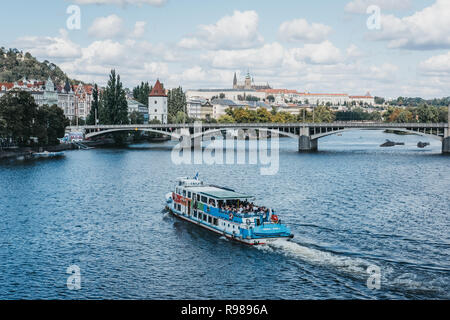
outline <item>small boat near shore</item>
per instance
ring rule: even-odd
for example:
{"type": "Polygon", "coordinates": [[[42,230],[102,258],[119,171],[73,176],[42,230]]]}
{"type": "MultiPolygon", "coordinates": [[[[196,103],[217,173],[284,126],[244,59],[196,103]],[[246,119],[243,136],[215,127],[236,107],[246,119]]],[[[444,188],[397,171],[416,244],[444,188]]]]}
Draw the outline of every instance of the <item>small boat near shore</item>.
{"type": "Polygon", "coordinates": [[[249,201],[254,198],[249,195],[237,192],[231,189],[207,184],[198,180],[198,175],[194,178],[178,178],[174,192],[166,194],[166,207],[172,214],[181,219],[223,236],[228,239],[250,245],[260,245],[279,240],[289,240],[294,237],[290,230],[286,225],[281,223],[281,220],[274,210],[259,206],[249,201]]]}
{"type": "Polygon", "coordinates": [[[45,151],[43,152],[36,152],[31,154],[31,155],[33,159],[48,158],[55,158],[62,157],[64,156],[64,152],[51,152],[45,151]]]}
{"type": "Polygon", "coordinates": [[[392,147],[398,145],[405,145],[405,143],[403,142],[395,142],[388,139],[386,139],[386,142],[385,142],[379,146],[382,147],[392,147]]]}
{"type": "Polygon", "coordinates": [[[418,148],[424,148],[430,145],[430,143],[428,142],[423,142],[419,141],[417,145],[418,148]]]}

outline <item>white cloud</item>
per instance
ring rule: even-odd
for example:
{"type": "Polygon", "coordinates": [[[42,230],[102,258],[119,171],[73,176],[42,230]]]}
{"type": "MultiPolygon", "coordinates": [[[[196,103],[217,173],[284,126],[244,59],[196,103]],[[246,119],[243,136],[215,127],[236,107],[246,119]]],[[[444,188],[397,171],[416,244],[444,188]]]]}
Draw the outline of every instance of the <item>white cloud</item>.
{"type": "Polygon", "coordinates": [[[416,50],[422,50],[450,48],[450,1],[446,0],[437,0],[434,4],[422,10],[417,12],[410,16],[399,18],[392,15],[383,15],[381,22],[382,29],[378,32],[370,32],[368,35],[370,39],[381,41],[389,41],[388,48],[402,48],[416,50]]]}
{"type": "Polygon", "coordinates": [[[430,57],[430,58],[424,61],[419,64],[419,70],[426,74],[445,75],[450,75],[450,52],[448,52],[443,54],[430,57]]]}
{"type": "Polygon", "coordinates": [[[168,1],[166,0],[73,0],[76,2],[74,3],[83,4],[111,4],[124,6],[125,5],[139,5],[146,4],[154,6],[162,6],[168,1]]]}
{"type": "Polygon", "coordinates": [[[95,19],[92,25],[89,29],[88,32],[89,35],[96,38],[113,38],[123,34],[123,20],[115,14],[105,17],[100,17],[95,19]]]}
{"type": "Polygon", "coordinates": [[[282,64],[285,52],[283,46],[278,43],[274,43],[270,44],[266,44],[260,48],[237,50],[227,50],[211,51],[204,55],[204,58],[209,61],[212,67],[214,68],[235,69],[243,66],[250,67],[253,69],[260,68],[274,68],[278,67],[282,64]]]}
{"type": "Polygon", "coordinates": [[[319,44],[307,44],[302,48],[295,48],[290,50],[290,53],[295,60],[313,64],[334,64],[340,62],[342,59],[342,55],[340,49],[334,46],[331,42],[327,40],[319,44]]]}
{"type": "Polygon", "coordinates": [[[287,21],[281,24],[279,31],[279,36],[283,39],[289,41],[321,42],[332,32],[332,28],[323,24],[315,23],[310,24],[304,19],[294,19],[296,20],[287,21]]]}
{"type": "Polygon", "coordinates": [[[350,13],[365,14],[368,7],[372,5],[378,5],[382,11],[385,10],[389,11],[390,10],[402,10],[407,9],[411,7],[411,0],[354,0],[350,2],[345,6],[345,11],[350,13]]]}
{"type": "Polygon", "coordinates": [[[66,59],[70,59],[78,57],[81,55],[81,51],[80,46],[72,42],[68,37],[68,32],[64,29],[59,29],[59,36],[55,37],[39,37],[31,36],[19,38],[14,42],[14,46],[20,48],[22,50],[30,52],[32,55],[41,57],[47,59],[54,59],[58,61],[66,59]]]}
{"type": "Polygon", "coordinates": [[[133,32],[131,34],[132,37],[138,38],[142,37],[145,33],[145,29],[146,23],[145,21],[137,21],[135,24],[133,32]]]}
{"type": "Polygon", "coordinates": [[[192,36],[188,36],[184,38],[178,43],[180,47],[192,49],[202,49],[206,48],[213,49],[235,49],[250,48],[263,42],[263,37],[257,32],[258,22],[258,14],[254,11],[234,11],[233,16],[225,16],[212,25],[200,25],[196,34],[192,36]]]}
{"type": "Polygon", "coordinates": [[[356,45],[352,44],[346,49],[347,56],[350,58],[357,58],[363,56],[363,54],[359,48],[356,45]]]}

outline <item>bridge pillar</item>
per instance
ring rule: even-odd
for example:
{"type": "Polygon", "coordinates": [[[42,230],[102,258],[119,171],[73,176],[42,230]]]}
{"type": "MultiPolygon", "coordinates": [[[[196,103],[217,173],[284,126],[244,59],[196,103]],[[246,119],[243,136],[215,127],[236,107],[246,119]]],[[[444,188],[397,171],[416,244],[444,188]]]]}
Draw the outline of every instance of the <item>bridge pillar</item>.
{"type": "Polygon", "coordinates": [[[450,136],[448,136],[444,138],[442,142],[442,153],[445,154],[450,154],[450,136]]]}
{"type": "Polygon", "coordinates": [[[311,139],[311,137],[309,136],[303,135],[299,137],[299,152],[310,152],[317,151],[318,147],[318,139],[311,139]]]}

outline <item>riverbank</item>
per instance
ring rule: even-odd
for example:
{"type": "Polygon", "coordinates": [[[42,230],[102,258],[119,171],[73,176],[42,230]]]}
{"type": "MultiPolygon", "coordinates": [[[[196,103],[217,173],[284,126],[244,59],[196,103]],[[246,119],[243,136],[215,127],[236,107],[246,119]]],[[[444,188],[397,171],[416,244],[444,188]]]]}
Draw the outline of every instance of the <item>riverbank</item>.
{"type": "Polygon", "coordinates": [[[58,152],[76,149],[78,148],[71,144],[59,144],[59,145],[39,147],[25,147],[9,148],[5,150],[0,150],[0,160],[15,159],[31,159],[33,153],[46,151],[51,152],[58,152]]]}

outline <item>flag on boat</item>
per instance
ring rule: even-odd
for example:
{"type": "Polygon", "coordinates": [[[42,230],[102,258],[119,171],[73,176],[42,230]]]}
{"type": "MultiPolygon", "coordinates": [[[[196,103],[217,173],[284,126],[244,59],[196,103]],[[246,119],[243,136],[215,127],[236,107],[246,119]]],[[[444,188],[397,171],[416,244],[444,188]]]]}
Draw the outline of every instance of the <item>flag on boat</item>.
{"type": "Polygon", "coordinates": [[[199,176],[199,173],[197,172],[194,178],[196,180],[198,180],[199,176]]]}

